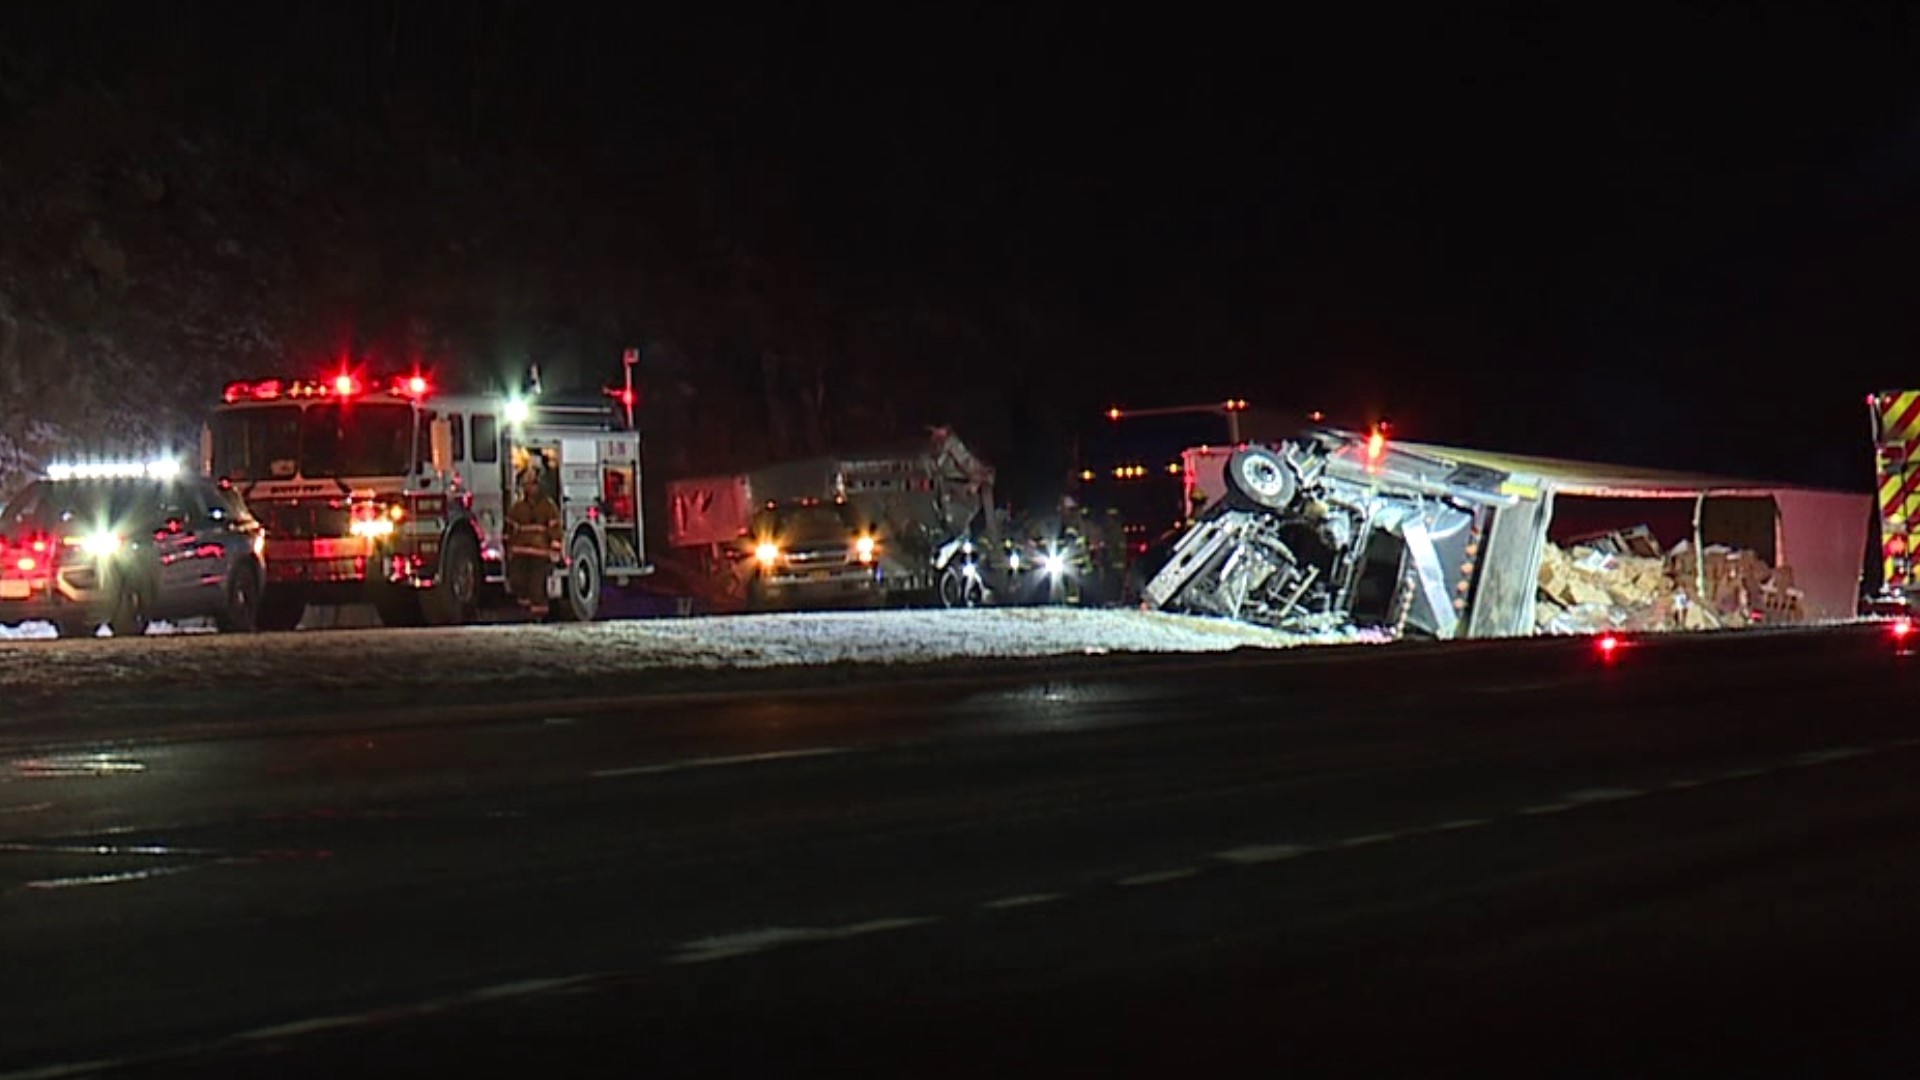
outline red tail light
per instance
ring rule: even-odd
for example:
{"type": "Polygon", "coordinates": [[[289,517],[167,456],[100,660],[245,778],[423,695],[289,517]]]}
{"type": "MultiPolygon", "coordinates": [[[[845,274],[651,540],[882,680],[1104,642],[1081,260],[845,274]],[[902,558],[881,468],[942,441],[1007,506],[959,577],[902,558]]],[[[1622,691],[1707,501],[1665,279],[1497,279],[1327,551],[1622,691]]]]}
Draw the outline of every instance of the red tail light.
{"type": "Polygon", "coordinates": [[[1914,627],[1910,619],[1904,617],[1894,620],[1889,627],[1889,634],[1897,642],[1904,642],[1912,635],[1914,627]]]}

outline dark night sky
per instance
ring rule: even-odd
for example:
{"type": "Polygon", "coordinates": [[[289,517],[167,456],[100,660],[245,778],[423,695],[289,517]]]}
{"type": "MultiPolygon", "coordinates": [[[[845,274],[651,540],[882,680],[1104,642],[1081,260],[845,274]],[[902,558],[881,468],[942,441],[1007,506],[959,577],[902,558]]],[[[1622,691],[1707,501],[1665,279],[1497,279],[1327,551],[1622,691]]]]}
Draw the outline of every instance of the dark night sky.
{"type": "Polygon", "coordinates": [[[1011,286],[1082,313],[1086,348],[1060,358],[1075,405],[1242,397],[1394,415],[1403,429],[1437,437],[1855,484],[1864,453],[1863,390],[1920,378],[1908,295],[1920,287],[1909,250],[1920,194],[1920,92],[1910,25],[1852,20],[1812,23],[1747,14],[1667,16],[1653,21],[1407,22],[1379,11],[1344,24],[1160,18],[1141,23],[1067,15],[934,22],[800,21],[730,50],[691,116],[727,118],[713,133],[743,173],[764,172],[804,246],[877,275],[929,275],[977,290],[1011,286]]]}
{"type": "MultiPolygon", "coordinates": [[[[1238,397],[1360,415],[1388,411],[1409,435],[1545,452],[1864,486],[1867,388],[1920,382],[1914,298],[1920,290],[1920,66],[1910,22],[1854,16],[1810,22],[1730,7],[1724,14],[1411,22],[1391,7],[1313,18],[1157,9],[1150,19],[1055,11],[793,14],[765,23],[724,12],[669,26],[650,15],[603,16],[563,6],[399,2],[356,6],[202,8],[173,27],[180,54],[229,60],[185,77],[195,102],[312,100],[365,84],[357,45],[396,25],[404,82],[459,85],[468,40],[495,17],[510,25],[500,100],[503,157],[574,177],[583,215],[633,215],[627,199],[670,161],[701,159],[702,179],[770,249],[876,293],[919,286],[1061,314],[1075,334],[1018,392],[1077,418],[1105,406],[1238,397]]],[[[101,52],[167,72],[166,46],[137,34],[101,52]]]]}

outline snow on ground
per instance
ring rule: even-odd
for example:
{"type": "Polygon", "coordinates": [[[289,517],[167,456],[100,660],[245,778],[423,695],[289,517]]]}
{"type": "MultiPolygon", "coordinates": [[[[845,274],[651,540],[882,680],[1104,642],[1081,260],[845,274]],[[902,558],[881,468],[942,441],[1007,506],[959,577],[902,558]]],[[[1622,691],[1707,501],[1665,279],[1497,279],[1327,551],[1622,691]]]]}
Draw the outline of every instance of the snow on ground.
{"type": "Polygon", "coordinates": [[[1307,642],[1362,638],[1307,638],[1223,620],[1125,610],[1016,608],[1002,609],[801,613],[614,621],[582,625],[507,625],[418,630],[350,629],[250,635],[162,635],[140,640],[0,643],[0,702],[15,694],[74,704],[137,688],[142,691],[189,687],[229,693],[249,686],[276,690],[404,690],[511,683],[591,684],[598,690],[647,688],[649,673],[768,669],[846,663],[870,665],[1135,653],[1208,653],[1243,648],[1280,648],[1307,642]]]}
{"type": "MultiPolygon", "coordinates": [[[[0,642],[19,640],[44,640],[57,638],[58,634],[54,625],[46,622],[26,622],[15,626],[0,625],[0,642]]],[[[156,621],[148,627],[146,633],[153,636],[165,636],[177,634],[214,633],[214,628],[207,620],[186,620],[177,625],[164,621],[156,621]]],[[[111,637],[112,633],[103,626],[96,629],[96,637],[111,637]]]]}

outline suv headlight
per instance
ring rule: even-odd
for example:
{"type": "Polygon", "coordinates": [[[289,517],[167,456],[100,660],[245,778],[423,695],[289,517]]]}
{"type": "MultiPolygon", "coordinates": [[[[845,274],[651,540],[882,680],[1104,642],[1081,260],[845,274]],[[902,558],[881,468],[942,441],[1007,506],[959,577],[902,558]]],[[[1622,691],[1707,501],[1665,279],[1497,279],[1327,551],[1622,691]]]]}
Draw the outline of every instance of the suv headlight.
{"type": "Polygon", "coordinates": [[[106,557],[116,554],[123,548],[124,540],[116,533],[104,531],[89,534],[82,539],[81,548],[87,555],[95,557],[106,557]]]}

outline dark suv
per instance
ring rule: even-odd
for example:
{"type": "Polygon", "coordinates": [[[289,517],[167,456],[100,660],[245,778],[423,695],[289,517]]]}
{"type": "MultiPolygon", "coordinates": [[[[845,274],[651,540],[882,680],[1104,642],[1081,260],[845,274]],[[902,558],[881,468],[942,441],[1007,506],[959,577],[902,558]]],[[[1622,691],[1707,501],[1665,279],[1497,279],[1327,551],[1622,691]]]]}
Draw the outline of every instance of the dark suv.
{"type": "Polygon", "coordinates": [[[263,581],[263,532],[237,492],[200,478],[115,478],[35,480],[0,513],[0,625],[43,620],[54,624],[62,636],[87,636],[104,622],[117,637],[142,634],[152,620],[212,616],[221,630],[254,630],[263,581]]]}

